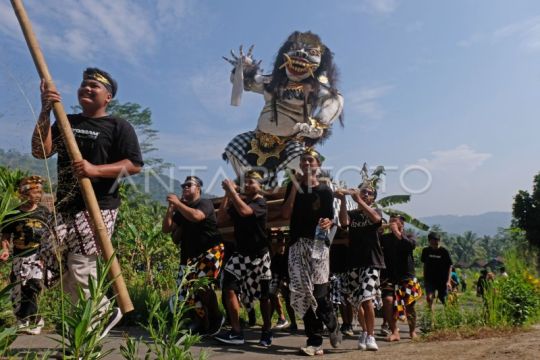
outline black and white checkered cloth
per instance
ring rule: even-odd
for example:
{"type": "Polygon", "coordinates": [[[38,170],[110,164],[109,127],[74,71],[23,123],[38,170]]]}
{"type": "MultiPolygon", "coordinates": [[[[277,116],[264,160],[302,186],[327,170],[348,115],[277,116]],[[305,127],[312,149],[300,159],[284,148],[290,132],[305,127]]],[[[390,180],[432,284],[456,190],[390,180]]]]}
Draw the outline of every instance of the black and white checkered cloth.
{"type": "MultiPolygon", "coordinates": [[[[339,215],[341,203],[341,200],[335,197],[334,197],[333,201],[334,217],[334,223],[339,224],[341,227],[339,220],[339,215]]],[[[347,196],[345,200],[346,202],[346,207],[348,211],[353,210],[358,208],[357,204],[352,200],[350,196],[347,196]]],[[[333,192],[335,192],[338,188],[337,184],[333,182],[329,184],[332,191],[333,192]]]]}
{"type": "Polygon", "coordinates": [[[346,277],[347,279],[347,273],[338,273],[336,274],[331,274],[330,279],[330,294],[331,300],[333,305],[340,305],[345,303],[344,286],[347,282],[346,277]]]}
{"type": "MultiPolygon", "coordinates": [[[[289,140],[284,149],[279,155],[279,160],[274,157],[267,159],[262,166],[267,169],[267,175],[266,179],[268,187],[273,188],[277,186],[277,175],[280,171],[285,170],[290,162],[304,153],[305,147],[303,143],[297,140],[289,140]]],[[[252,150],[251,141],[256,138],[256,131],[251,131],[237,135],[232,139],[225,149],[224,155],[228,158],[233,157],[237,159],[245,168],[262,168],[253,160],[253,156],[248,156],[249,151],[252,150]]]]}
{"type": "Polygon", "coordinates": [[[272,279],[271,266],[271,258],[268,252],[259,257],[248,256],[237,253],[233,253],[225,265],[224,270],[230,273],[239,281],[240,293],[240,297],[242,302],[248,311],[254,308],[254,303],[256,299],[260,299],[261,295],[261,280],[266,280],[270,281],[272,279]]]}
{"type": "Polygon", "coordinates": [[[354,307],[358,307],[363,301],[372,300],[378,309],[382,306],[379,275],[379,270],[371,267],[362,267],[360,268],[355,268],[349,271],[347,277],[346,284],[343,284],[343,291],[348,300],[354,307]]]}

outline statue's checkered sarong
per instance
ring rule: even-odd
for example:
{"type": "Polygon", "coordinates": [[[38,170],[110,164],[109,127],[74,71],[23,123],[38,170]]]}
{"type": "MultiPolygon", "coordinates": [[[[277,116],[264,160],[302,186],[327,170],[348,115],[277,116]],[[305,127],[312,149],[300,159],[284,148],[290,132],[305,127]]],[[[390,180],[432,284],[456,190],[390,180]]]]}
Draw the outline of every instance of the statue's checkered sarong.
{"type": "Polygon", "coordinates": [[[305,147],[303,143],[297,140],[289,140],[283,150],[279,153],[277,157],[271,157],[261,166],[257,165],[256,161],[252,160],[254,155],[249,153],[252,148],[251,142],[256,139],[256,131],[251,131],[237,135],[233,138],[230,143],[226,146],[224,154],[227,158],[232,157],[236,158],[245,168],[258,168],[262,167],[266,168],[267,172],[266,178],[268,187],[273,188],[277,186],[277,175],[280,171],[285,170],[290,162],[304,153],[305,147]]]}

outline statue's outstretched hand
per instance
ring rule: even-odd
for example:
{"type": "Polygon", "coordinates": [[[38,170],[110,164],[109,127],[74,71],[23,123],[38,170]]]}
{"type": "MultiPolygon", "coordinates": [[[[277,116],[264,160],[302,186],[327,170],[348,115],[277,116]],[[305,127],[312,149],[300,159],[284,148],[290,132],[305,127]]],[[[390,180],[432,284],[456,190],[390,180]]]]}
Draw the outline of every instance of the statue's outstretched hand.
{"type": "Polygon", "coordinates": [[[232,58],[228,58],[223,55],[223,59],[228,62],[236,68],[239,61],[242,61],[244,68],[257,67],[261,64],[262,60],[256,61],[253,57],[253,51],[254,45],[251,45],[249,49],[248,48],[248,53],[244,55],[243,50],[243,45],[240,45],[239,50],[239,56],[236,55],[232,49],[230,53],[232,58]]]}

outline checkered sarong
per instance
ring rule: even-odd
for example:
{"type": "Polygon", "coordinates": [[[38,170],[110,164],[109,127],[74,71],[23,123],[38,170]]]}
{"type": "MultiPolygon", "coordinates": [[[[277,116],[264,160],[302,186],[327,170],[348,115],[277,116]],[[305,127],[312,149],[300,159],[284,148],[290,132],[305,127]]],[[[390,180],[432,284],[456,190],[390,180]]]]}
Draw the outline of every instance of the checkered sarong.
{"type": "MultiPolygon", "coordinates": [[[[39,254],[45,265],[44,282],[46,287],[51,287],[55,285],[63,274],[67,273],[67,260],[68,254],[95,255],[100,253],[99,247],[96,241],[96,235],[92,226],[90,217],[88,211],[81,211],[72,215],[59,215],[57,219],[57,224],[52,232],[50,232],[41,246],[39,254]]],[[[101,210],[101,212],[109,237],[113,234],[116,218],[118,213],[118,209],[101,210]]]]}
{"type": "Polygon", "coordinates": [[[394,309],[394,317],[402,321],[406,321],[407,319],[406,307],[414,302],[419,299],[422,295],[422,291],[419,283],[416,278],[411,278],[402,281],[398,287],[395,292],[394,309]]]}
{"type": "Polygon", "coordinates": [[[195,301],[194,295],[191,291],[190,283],[194,280],[206,277],[214,279],[218,277],[222,264],[224,252],[224,247],[222,243],[209,249],[204,253],[188,260],[186,265],[180,265],[176,282],[178,292],[169,299],[169,304],[171,311],[174,307],[174,301],[187,301],[190,306],[194,306],[197,313],[201,318],[205,316],[201,301],[195,301]]]}
{"type": "Polygon", "coordinates": [[[271,258],[268,252],[262,256],[256,257],[244,255],[237,253],[233,253],[225,265],[224,270],[231,274],[239,281],[240,293],[240,299],[248,311],[254,308],[254,303],[256,299],[260,299],[261,295],[261,280],[266,280],[270,281],[272,279],[271,266],[271,258]]]}
{"type": "MultiPolygon", "coordinates": [[[[261,166],[267,168],[267,184],[269,188],[273,188],[277,186],[277,175],[280,171],[285,170],[290,162],[304,153],[305,147],[303,143],[297,140],[292,139],[287,142],[285,147],[280,153],[276,154],[279,159],[277,166],[269,166],[269,161],[268,160],[261,166]]],[[[256,139],[256,131],[249,131],[235,136],[225,148],[224,156],[228,158],[233,157],[237,159],[245,168],[254,168],[261,167],[255,162],[248,160],[248,153],[252,148],[251,141],[256,139]]],[[[274,160],[277,158],[273,157],[271,158],[274,160]]]]}
{"type": "Polygon", "coordinates": [[[339,273],[330,275],[330,293],[332,304],[335,306],[337,306],[345,303],[346,298],[344,292],[345,291],[344,287],[347,283],[347,273],[339,273]]]}
{"type": "Polygon", "coordinates": [[[329,282],[330,271],[329,270],[329,248],[325,247],[323,255],[317,259],[312,257],[313,246],[314,240],[306,238],[300,238],[289,248],[289,273],[290,281],[289,285],[290,289],[290,297],[291,305],[297,314],[303,317],[311,307],[314,313],[317,308],[317,302],[313,294],[314,289],[314,285],[325,284],[329,282]]]}
{"type": "Polygon", "coordinates": [[[27,281],[31,279],[42,280],[43,278],[43,272],[41,264],[40,265],[38,254],[36,253],[26,256],[15,256],[12,263],[11,280],[15,284],[11,291],[10,298],[14,309],[14,313],[17,314],[21,308],[22,292],[22,287],[26,285],[27,281]]]}
{"type": "Polygon", "coordinates": [[[346,297],[354,307],[358,307],[364,301],[372,300],[375,306],[379,309],[382,304],[379,277],[379,270],[371,267],[362,267],[358,268],[354,268],[348,272],[347,281],[344,292],[346,297]]]}

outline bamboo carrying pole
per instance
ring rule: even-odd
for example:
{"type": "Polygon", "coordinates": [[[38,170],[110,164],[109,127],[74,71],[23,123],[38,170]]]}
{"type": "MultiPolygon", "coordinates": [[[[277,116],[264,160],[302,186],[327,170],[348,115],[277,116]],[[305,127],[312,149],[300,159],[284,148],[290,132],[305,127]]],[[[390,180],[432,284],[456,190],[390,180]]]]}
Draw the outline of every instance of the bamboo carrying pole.
{"type": "MultiPolygon", "coordinates": [[[[114,250],[107,232],[91,182],[88,177],[79,178],[79,184],[83,198],[93,224],[99,246],[106,262],[114,256],[109,273],[110,278],[114,280],[113,284],[113,288],[117,296],[116,300],[123,314],[133,310],[133,306],[117,259],[114,255],[114,250]]],[[[21,0],[11,0],[12,5],[19,22],[40,78],[45,79],[50,89],[56,89],[51,76],[28,17],[21,0]]],[[[56,118],[66,146],[69,155],[72,161],[79,161],[83,159],[78,147],[63,106],[61,102],[54,102],[53,111],[56,118]]]]}

